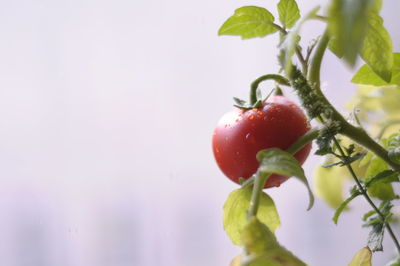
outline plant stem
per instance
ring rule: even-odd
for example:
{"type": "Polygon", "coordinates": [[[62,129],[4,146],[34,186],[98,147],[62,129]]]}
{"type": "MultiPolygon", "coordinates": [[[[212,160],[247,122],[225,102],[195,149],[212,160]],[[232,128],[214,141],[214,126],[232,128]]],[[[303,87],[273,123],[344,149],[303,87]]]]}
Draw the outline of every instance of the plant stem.
{"type": "Polygon", "coordinates": [[[320,130],[316,128],[312,128],[314,129],[311,129],[293,143],[286,151],[291,154],[293,155],[299,151],[307,144],[318,137],[320,130]]]}
{"type": "MultiPolygon", "coordinates": [[[[301,46],[297,44],[295,50],[297,57],[299,60],[301,64],[303,69],[303,73],[305,73],[306,74],[308,70],[308,63],[306,59],[304,57],[301,51],[301,46]]],[[[286,29],[277,24],[273,23],[272,22],[272,26],[273,26],[282,34],[286,36],[288,33],[286,29]]]]}
{"type": "Polygon", "coordinates": [[[329,35],[327,30],[326,29],[319,41],[315,50],[315,52],[310,65],[307,79],[308,79],[311,85],[319,92],[320,92],[320,71],[323,57],[326,49],[330,40],[329,35]]]}
{"type": "Polygon", "coordinates": [[[297,57],[299,60],[302,66],[302,69],[304,74],[307,75],[308,69],[308,63],[304,57],[302,53],[299,45],[297,45],[295,49],[295,50],[297,57]]]}
{"type": "Polygon", "coordinates": [[[257,211],[258,211],[260,197],[262,190],[264,187],[266,181],[271,174],[264,173],[260,171],[256,171],[258,172],[255,175],[254,184],[251,198],[250,203],[250,207],[248,213],[248,218],[250,218],[257,215],[257,211]]]}
{"type": "Polygon", "coordinates": [[[251,83],[250,93],[249,98],[250,98],[249,101],[250,105],[254,105],[257,101],[257,90],[260,83],[267,80],[273,80],[279,84],[287,86],[290,86],[290,82],[284,77],[280,75],[276,74],[267,74],[258,78],[251,83]]]}
{"type": "MultiPolygon", "coordinates": [[[[386,228],[394,243],[399,253],[400,253],[400,245],[390,225],[386,220],[385,217],[377,207],[367,193],[363,186],[360,182],[351,165],[350,164],[346,164],[347,169],[348,169],[357,185],[359,190],[370,205],[376,212],[378,214],[382,221],[386,226],[386,228]]],[[[334,138],[334,142],[342,157],[348,157],[348,154],[345,153],[340,144],[337,140],[338,139],[334,138]]]]}
{"type": "Polygon", "coordinates": [[[339,133],[348,137],[357,143],[366,148],[370,150],[374,153],[381,158],[395,170],[400,172],[400,165],[390,160],[388,153],[383,147],[376,142],[361,128],[356,127],[352,125],[348,122],[343,117],[333,106],[328,100],[322,92],[320,88],[320,72],[322,60],[330,39],[327,31],[325,31],[320,40],[316,48],[315,53],[312,59],[310,66],[308,77],[310,84],[321,98],[325,105],[331,108],[332,112],[331,119],[340,123],[341,129],[339,133]]]}
{"type": "MultiPolygon", "coordinates": [[[[308,77],[309,81],[315,90],[321,97],[325,104],[331,108],[333,112],[331,119],[340,122],[341,126],[341,130],[340,133],[350,138],[373,152],[384,160],[394,169],[400,172],[400,165],[392,162],[388,156],[388,152],[381,146],[377,143],[361,128],[356,127],[347,122],[325,97],[320,88],[320,70],[323,57],[329,42],[329,36],[327,30],[326,30],[320,40],[316,49],[313,59],[311,63],[308,77]]],[[[368,195],[366,191],[360,182],[353,169],[349,163],[346,166],[364,197],[376,212],[386,226],[388,232],[394,242],[399,253],[400,253],[400,245],[389,223],[385,220],[385,216],[380,211],[368,195]]],[[[344,151],[335,137],[333,139],[335,144],[342,156],[348,156],[344,151]]],[[[324,123],[324,118],[320,116],[320,120],[324,123]]]]}
{"type": "Polygon", "coordinates": [[[362,146],[368,149],[384,160],[391,168],[399,172],[400,172],[400,165],[394,162],[390,159],[388,155],[388,151],[372,139],[362,128],[356,127],[350,124],[346,120],[346,124],[342,122],[342,128],[340,133],[350,138],[362,146]]]}

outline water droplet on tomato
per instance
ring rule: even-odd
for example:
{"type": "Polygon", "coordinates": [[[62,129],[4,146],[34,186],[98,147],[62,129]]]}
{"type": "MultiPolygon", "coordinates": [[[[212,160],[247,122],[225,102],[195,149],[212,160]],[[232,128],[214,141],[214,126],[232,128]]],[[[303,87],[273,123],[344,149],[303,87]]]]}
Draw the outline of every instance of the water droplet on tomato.
{"type": "Polygon", "coordinates": [[[249,120],[253,120],[254,119],[254,115],[250,115],[249,118],[249,120]]]}
{"type": "Polygon", "coordinates": [[[255,140],[253,135],[251,133],[247,133],[249,134],[246,134],[245,138],[248,143],[254,143],[255,140]]]}

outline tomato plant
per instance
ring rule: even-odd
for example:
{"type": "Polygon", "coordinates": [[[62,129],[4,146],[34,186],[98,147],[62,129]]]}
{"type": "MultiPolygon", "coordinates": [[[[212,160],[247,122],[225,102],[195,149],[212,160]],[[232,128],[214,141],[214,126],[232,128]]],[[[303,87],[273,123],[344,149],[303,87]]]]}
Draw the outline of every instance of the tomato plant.
{"type": "Polygon", "coordinates": [[[354,256],[349,265],[371,265],[374,252],[383,251],[384,232],[390,237],[397,251],[389,266],[400,265],[400,243],[393,227],[400,219],[394,210],[400,196],[392,184],[400,181],[400,109],[398,102],[400,95],[400,54],[394,52],[391,36],[385,27],[381,16],[382,0],[330,0],[326,9],[315,8],[301,16],[296,0],[279,0],[277,6],[278,22],[269,10],[255,6],[244,6],[235,10],[234,14],[225,21],[219,30],[218,35],[234,35],[247,39],[279,33],[277,74],[265,74],[250,84],[250,103],[235,98],[238,108],[223,116],[213,134],[213,150],[217,163],[226,176],[242,186],[230,193],[224,205],[224,227],[232,242],[243,247],[243,253],[233,261],[231,265],[306,265],[280,244],[273,233],[281,223],[273,201],[263,188],[279,185],[291,176],[297,177],[307,186],[310,200],[309,209],[313,206],[314,198],[304,171],[301,166],[310,151],[311,143],[314,139],[317,147],[316,155],[325,157],[325,164],[317,167],[313,177],[316,194],[334,209],[332,220],[336,225],[341,215],[354,198],[361,197],[371,209],[362,216],[363,226],[370,229],[366,243],[354,256]],[[357,89],[357,94],[351,102],[353,113],[340,113],[326,96],[321,88],[321,70],[325,53],[330,51],[348,66],[355,67],[358,60],[363,60],[365,64],[358,69],[351,81],[357,89]],[[282,96],[271,97],[266,103],[259,98],[258,84],[266,80],[273,80],[280,86],[290,87],[296,94],[309,119],[317,121],[318,127],[310,129],[307,119],[299,108],[282,96]],[[325,30],[308,44],[300,33],[305,22],[310,20],[322,24],[325,30]],[[353,186],[347,194],[344,190],[346,182],[352,182],[353,186]],[[239,183],[240,177],[247,180],[239,183]]]}
{"type": "MultiPolygon", "coordinates": [[[[212,140],[212,147],[216,161],[223,173],[233,181],[239,184],[239,178],[247,179],[256,172],[260,164],[256,158],[256,154],[261,150],[274,147],[285,150],[310,129],[310,126],[304,113],[297,105],[290,100],[282,96],[274,96],[268,98],[259,108],[245,109],[236,108],[224,115],[220,120],[214,132],[212,140]]],[[[267,181],[265,185],[266,188],[270,187],[279,186],[289,178],[281,175],[273,174],[267,181]]],[[[311,147],[310,142],[293,156],[302,164],[306,159],[309,154],[311,147]]]]}

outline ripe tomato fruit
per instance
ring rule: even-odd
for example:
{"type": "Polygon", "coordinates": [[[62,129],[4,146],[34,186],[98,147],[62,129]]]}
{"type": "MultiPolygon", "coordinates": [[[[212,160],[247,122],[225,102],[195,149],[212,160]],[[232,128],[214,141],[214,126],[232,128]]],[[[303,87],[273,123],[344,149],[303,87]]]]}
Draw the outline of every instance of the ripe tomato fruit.
{"type": "MultiPolygon", "coordinates": [[[[212,145],[214,156],[219,167],[225,175],[233,181],[239,184],[239,177],[247,179],[257,171],[259,164],[256,158],[257,152],[261,150],[274,147],[279,148],[284,150],[290,147],[296,140],[307,132],[311,128],[304,113],[298,106],[288,99],[282,96],[272,96],[259,108],[245,110],[237,108],[225,114],[220,120],[214,132],[212,139],[212,145]]],[[[289,177],[272,174],[265,184],[265,188],[279,186],[289,178],[289,177]]],[[[300,164],[304,163],[311,149],[311,143],[309,143],[294,155],[300,164]]]]}

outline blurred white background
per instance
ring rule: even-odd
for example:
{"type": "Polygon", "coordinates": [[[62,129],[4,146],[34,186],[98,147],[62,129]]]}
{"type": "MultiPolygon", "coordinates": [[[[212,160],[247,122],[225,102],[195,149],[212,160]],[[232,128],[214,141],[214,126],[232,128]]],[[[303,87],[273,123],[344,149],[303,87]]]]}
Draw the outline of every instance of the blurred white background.
{"type": "MultiPolygon", "coordinates": [[[[218,118],[232,106],[232,96],[247,97],[249,83],[262,74],[276,72],[276,37],[243,41],[236,37],[217,37],[217,29],[235,8],[245,5],[260,5],[275,11],[276,1],[214,1],[152,0],[146,1],[106,0],[2,0],[0,7],[0,266],[147,266],[226,265],[241,249],[232,245],[222,229],[222,206],[229,192],[238,187],[224,177],[215,164],[210,145],[211,134],[218,118]]],[[[331,222],[333,211],[319,200],[310,212],[306,212],[307,194],[304,186],[294,179],[277,188],[268,191],[275,200],[283,225],[276,233],[280,242],[309,264],[329,266],[347,265],[356,251],[366,245],[368,231],[361,228],[360,216],[368,209],[363,199],[354,202],[356,211],[342,216],[338,227],[331,222]]],[[[326,92],[340,110],[355,90],[349,82],[351,71],[345,68],[332,55],[327,55],[323,77],[326,82],[326,92]]],[[[399,51],[399,37],[396,18],[400,5],[398,0],[387,0],[384,4],[385,23],[393,35],[395,48],[399,51]]],[[[392,254],[393,246],[387,238],[384,254],[375,254],[376,265],[383,265],[392,254]]],[[[309,22],[304,32],[312,39],[322,28],[321,22],[309,22]]],[[[313,166],[321,160],[313,155],[305,164],[307,175],[311,177],[313,166]]],[[[301,1],[302,13],[324,1],[301,1]]]]}

